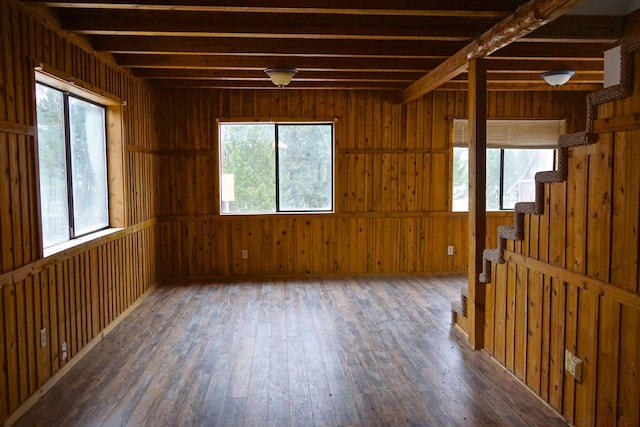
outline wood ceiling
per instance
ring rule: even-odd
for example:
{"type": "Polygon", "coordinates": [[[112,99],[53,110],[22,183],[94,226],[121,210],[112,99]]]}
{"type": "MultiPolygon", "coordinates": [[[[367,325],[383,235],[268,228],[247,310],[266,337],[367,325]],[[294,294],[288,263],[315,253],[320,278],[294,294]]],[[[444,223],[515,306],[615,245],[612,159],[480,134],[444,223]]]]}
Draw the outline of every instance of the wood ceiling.
{"type": "MultiPolygon", "coordinates": [[[[96,50],[112,54],[117,62],[139,77],[148,79],[152,84],[167,87],[276,88],[268,79],[263,70],[270,67],[291,67],[299,70],[290,88],[330,88],[404,90],[527,2],[520,0],[225,0],[219,1],[197,0],[111,0],[107,2],[91,0],[46,1],[22,0],[26,4],[48,7],[65,30],[85,36],[96,50]]],[[[577,73],[563,90],[593,90],[601,87],[603,79],[603,52],[619,39],[623,30],[624,16],[579,16],[565,15],[490,55],[488,59],[488,89],[551,90],[540,78],[540,73],[548,70],[573,69],[577,73]]],[[[440,88],[466,89],[466,76],[464,72],[440,88]]]]}

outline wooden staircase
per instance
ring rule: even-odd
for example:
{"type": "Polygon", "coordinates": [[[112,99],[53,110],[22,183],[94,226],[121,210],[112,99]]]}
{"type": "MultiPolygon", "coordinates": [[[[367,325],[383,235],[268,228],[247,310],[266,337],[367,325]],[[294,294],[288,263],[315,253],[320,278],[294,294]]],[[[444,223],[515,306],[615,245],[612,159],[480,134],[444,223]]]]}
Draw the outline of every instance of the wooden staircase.
{"type": "Polygon", "coordinates": [[[468,287],[466,286],[461,288],[461,293],[459,301],[453,301],[451,304],[451,325],[453,326],[457,325],[462,331],[466,333],[467,306],[468,302],[468,287]]]}
{"type": "MultiPolygon", "coordinates": [[[[633,91],[633,53],[640,49],[640,35],[621,42],[621,75],[619,84],[590,93],[586,98],[587,108],[585,131],[559,137],[558,148],[557,169],[553,171],[538,172],[535,176],[535,202],[517,202],[514,211],[514,226],[498,226],[498,248],[483,250],[483,270],[479,277],[480,282],[488,284],[491,280],[491,263],[504,263],[504,254],[507,240],[522,241],[524,237],[525,214],[534,215],[544,214],[545,184],[550,183],[562,182],[567,181],[569,149],[577,146],[593,144],[597,142],[599,136],[593,132],[593,128],[598,106],[604,103],[622,99],[631,95],[633,91]]],[[[466,331],[466,299],[467,289],[465,288],[460,302],[451,303],[452,323],[466,331]]]]}

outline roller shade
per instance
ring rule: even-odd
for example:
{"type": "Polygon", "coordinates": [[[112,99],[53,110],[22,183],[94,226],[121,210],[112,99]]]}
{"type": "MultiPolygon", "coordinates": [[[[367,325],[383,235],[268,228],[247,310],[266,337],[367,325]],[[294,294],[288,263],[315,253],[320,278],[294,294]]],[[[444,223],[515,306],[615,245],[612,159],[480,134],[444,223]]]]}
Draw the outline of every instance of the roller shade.
{"type": "MultiPolygon", "coordinates": [[[[487,147],[494,148],[557,148],[558,137],[564,133],[565,125],[565,120],[487,120],[487,147]]],[[[468,119],[454,119],[453,126],[453,146],[468,146],[469,141],[468,130],[468,119]]]]}

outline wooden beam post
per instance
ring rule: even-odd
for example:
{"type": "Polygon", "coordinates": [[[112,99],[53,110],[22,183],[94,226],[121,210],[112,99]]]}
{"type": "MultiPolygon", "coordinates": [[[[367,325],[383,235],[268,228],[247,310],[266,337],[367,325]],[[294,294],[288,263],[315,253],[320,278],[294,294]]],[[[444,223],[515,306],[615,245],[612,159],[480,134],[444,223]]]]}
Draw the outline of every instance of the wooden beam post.
{"type": "Polygon", "coordinates": [[[521,6],[511,15],[503,19],[487,31],[471,42],[427,74],[403,91],[402,102],[406,103],[419,97],[433,90],[458,75],[464,72],[468,61],[478,58],[483,58],[511,43],[562,15],[582,0],[532,0],[521,6]]]}
{"type": "Polygon", "coordinates": [[[479,281],[479,275],[482,270],[482,255],[486,240],[486,116],[487,112],[486,83],[486,64],[484,59],[474,59],[469,62],[468,95],[469,149],[469,213],[468,221],[469,243],[468,290],[468,336],[470,345],[476,350],[482,349],[484,345],[485,298],[485,285],[479,281]]]}

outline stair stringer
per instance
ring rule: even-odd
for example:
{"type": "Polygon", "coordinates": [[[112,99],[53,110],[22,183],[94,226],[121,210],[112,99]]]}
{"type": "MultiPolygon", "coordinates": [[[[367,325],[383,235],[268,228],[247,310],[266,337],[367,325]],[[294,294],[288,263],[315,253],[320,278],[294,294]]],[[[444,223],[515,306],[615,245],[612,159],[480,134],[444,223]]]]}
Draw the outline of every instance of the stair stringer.
{"type": "Polygon", "coordinates": [[[621,45],[621,75],[619,84],[593,92],[586,96],[586,131],[560,136],[558,143],[558,161],[556,170],[539,172],[535,176],[535,201],[516,203],[514,211],[514,226],[498,226],[498,247],[494,249],[484,249],[483,254],[483,270],[479,277],[480,283],[489,283],[491,279],[491,263],[504,263],[504,254],[507,239],[520,241],[524,240],[524,214],[539,215],[544,214],[545,184],[567,181],[568,172],[568,150],[573,147],[593,144],[598,141],[599,135],[592,132],[597,114],[597,107],[604,103],[622,99],[631,95],[633,91],[633,53],[640,49],[640,35],[624,41],[621,45]]]}

